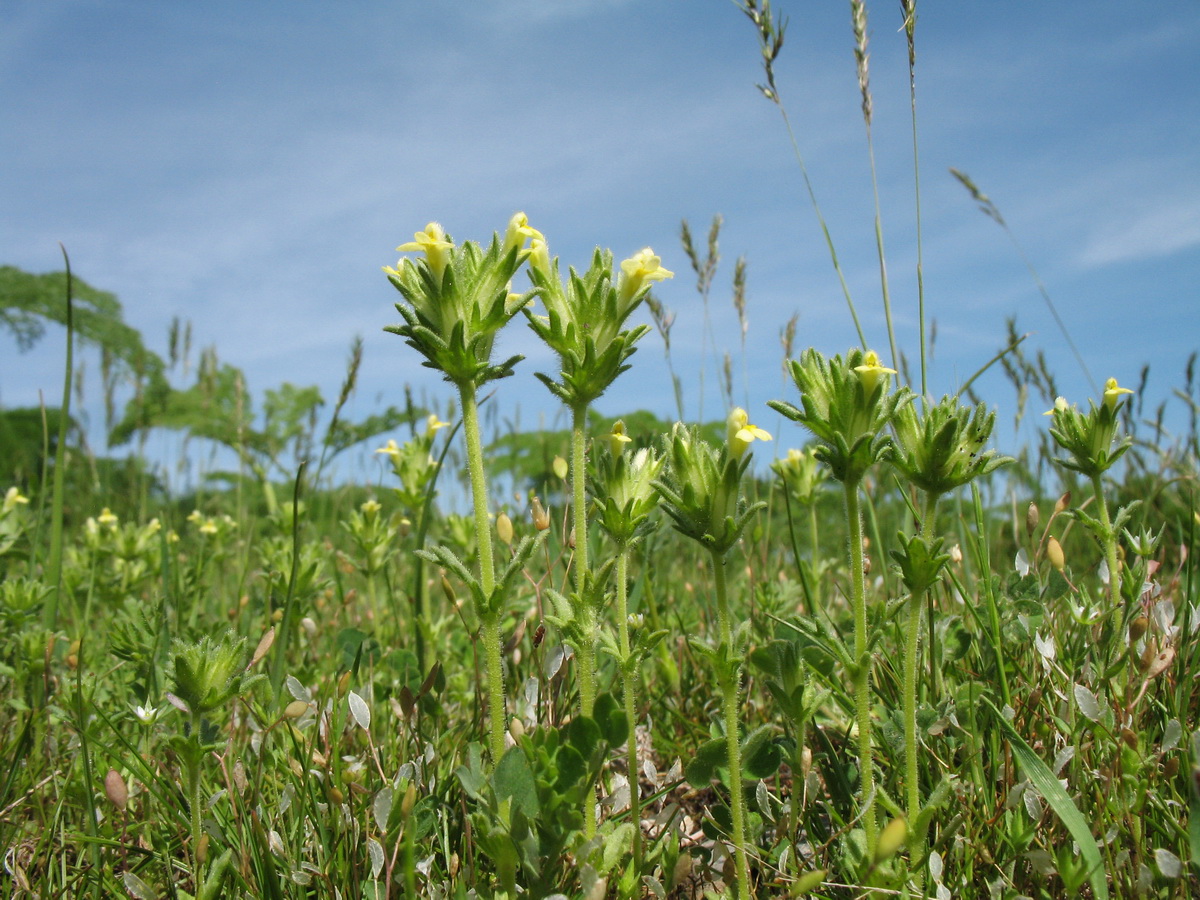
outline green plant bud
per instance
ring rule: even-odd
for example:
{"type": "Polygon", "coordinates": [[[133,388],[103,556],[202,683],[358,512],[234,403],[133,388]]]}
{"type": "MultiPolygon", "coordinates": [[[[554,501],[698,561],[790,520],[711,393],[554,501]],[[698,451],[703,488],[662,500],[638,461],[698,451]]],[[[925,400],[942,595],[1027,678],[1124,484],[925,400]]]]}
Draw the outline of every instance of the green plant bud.
{"type": "Polygon", "coordinates": [[[569,473],[569,465],[566,459],[560,456],[556,455],[552,463],[552,470],[556,477],[561,480],[565,480],[569,473]]]}
{"type": "Polygon", "coordinates": [[[826,875],[826,871],[822,869],[816,869],[805,873],[797,878],[793,884],[790,891],[790,895],[794,897],[798,897],[810,892],[821,886],[824,881],[826,875]]]}
{"type": "Polygon", "coordinates": [[[525,735],[525,728],[520,718],[515,716],[510,720],[509,731],[514,740],[519,740],[525,735]]]}
{"type": "Polygon", "coordinates": [[[892,857],[904,844],[907,839],[908,831],[906,819],[902,816],[892,819],[879,835],[875,855],[875,862],[882,862],[892,857]]]}

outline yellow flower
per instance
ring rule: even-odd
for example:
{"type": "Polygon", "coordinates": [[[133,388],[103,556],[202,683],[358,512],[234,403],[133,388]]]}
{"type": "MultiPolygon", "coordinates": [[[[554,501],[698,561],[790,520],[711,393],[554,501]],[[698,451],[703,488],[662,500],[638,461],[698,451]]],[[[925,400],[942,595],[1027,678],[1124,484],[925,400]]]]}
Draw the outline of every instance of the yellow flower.
{"type": "Polygon", "coordinates": [[[199,533],[207,535],[216,535],[219,530],[215,520],[211,518],[207,518],[199,527],[199,533]]]}
{"type": "Polygon", "coordinates": [[[19,492],[18,488],[14,486],[9,488],[5,495],[2,508],[2,511],[6,513],[12,511],[18,504],[28,504],[29,500],[19,492]]]}
{"type": "Polygon", "coordinates": [[[622,303],[627,303],[639,294],[645,286],[651,283],[672,278],[674,273],[662,267],[660,257],[654,254],[651,248],[647,247],[621,263],[621,274],[619,278],[619,290],[622,303]]]}
{"type": "Polygon", "coordinates": [[[186,521],[193,523],[198,523],[202,521],[203,517],[201,513],[198,509],[194,509],[186,518],[186,521]]]}
{"type": "Polygon", "coordinates": [[[1135,393],[1131,389],[1120,387],[1116,379],[1111,377],[1106,380],[1103,395],[1103,404],[1110,410],[1114,410],[1122,394],[1131,394],[1135,393]]]}
{"type": "Polygon", "coordinates": [[[632,439],[626,434],[623,420],[617,420],[613,425],[612,432],[606,436],[610,453],[614,457],[619,457],[623,452],[626,444],[632,442],[632,439]]]}
{"type": "Polygon", "coordinates": [[[360,505],[360,509],[363,514],[369,517],[373,516],[378,513],[381,508],[381,504],[377,501],[373,499],[369,499],[360,505]]]}
{"type": "Polygon", "coordinates": [[[105,507],[97,518],[98,525],[115,527],[118,522],[118,517],[111,512],[109,508],[105,507]]]}
{"type": "Polygon", "coordinates": [[[1048,416],[1053,416],[1056,411],[1065,412],[1069,407],[1068,401],[1063,396],[1058,396],[1055,400],[1054,407],[1042,414],[1048,416]]]}
{"type": "MultiPolygon", "coordinates": [[[[450,426],[450,423],[441,421],[436,414],[432,414],[426,418],[426,435],[435,434],[439,429],[450,426]]],[[[394,441],[389,441],[389,446],[395,446],[394,441]]]]}
{"type": "Polygon", "coordinates": [[[429,222],[424,231],[414,233],[414,241],[403,244],[396,248],[398,252],[424,252],[431,271],[440,282],[450,256],[450,252],[453,248],[453,243],[447,240],[445,232],[441,225],[436,222],[429,222]]]}
{"type": "Polygon", "coordinates": [[[878,384],[882,376],[886,374],[896,374],[896,370],[882,366],[876,351],[867,351],[863,356],[863,363],[854,368],[860,379],[866,394],[870,395],[878,384]]]}
{"type": "Polygon", "coordinates": [[[374,451],[377,454],[385,454],[395,459],[400,455],[401,451],[399,447],[394,439],[389,439],[384,447],[379,448],[374,451]]]}
{"type": "Polygon", "coordinates": [[[544,237],[541,232],[529,226],[526,214],[518,211],[509,221],[504,240],[503,249],[505,254],[515,247],[519,250],[524,247],[526,240],[544,241],[544,237]]]}
{"type": "Polygon", "coordinates": [[[751,443],[756,440],[769,441],[773,437],[763,429],[750,423],[748,417],[748,413],[742,408],[738,407],[733,409],[727,420],[727,437],[730,453],[736,458],[740,459],[745,453],[751,443]]]}

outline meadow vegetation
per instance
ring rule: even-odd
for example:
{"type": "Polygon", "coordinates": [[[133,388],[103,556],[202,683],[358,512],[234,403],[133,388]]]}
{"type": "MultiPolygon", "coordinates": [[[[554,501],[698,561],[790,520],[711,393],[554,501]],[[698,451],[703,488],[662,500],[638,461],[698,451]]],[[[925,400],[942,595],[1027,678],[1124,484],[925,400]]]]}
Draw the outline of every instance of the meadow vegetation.
{"type": "MultiPolygon", "coordinates": [[[[769,405],[797,427],[773,436],[735,403],[728,355],[716,421],[686,424],[643,410],[604,420],[592,408],[656,330],[670,359],[671,314],[650,291],[673,273],[649,247],[620,263],[605,249],[575,267],[552,256],[547,238],[520,212],[487,241],[460,240],[431,221],[384,271],[397,292],[396,352],[415,354],[437,375],[386,410],[356,423],[342,417],[364,359],[357,341],[330,416],[317,388],[276,387],[255,411],[241,373],[206,350],[193,370],[187,329],[173,328],[164,362],[121,322],[116,300],[72,279],[0,270],[3,323],[28,345],[50,317],[105,349],[107,397],[124,383],[134,398],[106,423],[116,444],[164,427],[228,449],[237,469],[209,472],[187,496],[172,496],[139,452],[120,462],[94,458],[70,416],[73,370],[68,356],[60,408],[0,411],[0,746],[9,765],[0,775],[0,883],[8,896],[451,898],[662,897],[1191,897],[1200,892],[1200,592],[1195,569],[1200,398],[1191,357],[1175,394],[1149,410],[1143,390],[1108,381],[1090,398],[1060,398],[1047,360],[1028,357],[1014,328],[993,360],[1011,379],[1021,416],[1040,402],[1048,415],[1035,445],[997,449],[996,413],[970,386],[941,399],[927,395],[924,309],[918,378],[909,378],[894,336],[880,240],[888,348],[783,349],[789,389],[769,405]],[[493,359],[495,334],[526,325],[554,351],[557,370],[535,373],[570,420],[564,431],[511,432],[488,399],[528,376],[519,358],[493,359]],[[330,478],[330,461],[353,447],[369,448],[388,473],[381,485],[330,478]],[[1167,433],[1168,402],[1188,429],[1167,433]],[[443,499],[461,487],[469,514],[443,499]]],[[[785,30],[768,3],[742,3],[764,54],[764,96],[786,115],[774,72],[785,30]]],[[[721,219],[698,248],[685,222],[681,240],[708,317],[721,219]]],[[[871,128],[865,5],[851,3],[865,122],[871,128]]],[[[745,264],[737,265],[733,308],[745,326],[745,264]]],[[[915,65],[915,2],[907,0],[903,30],[915,65]]],[[[671,367],[680,416],[684,386],[671,367]]]]}

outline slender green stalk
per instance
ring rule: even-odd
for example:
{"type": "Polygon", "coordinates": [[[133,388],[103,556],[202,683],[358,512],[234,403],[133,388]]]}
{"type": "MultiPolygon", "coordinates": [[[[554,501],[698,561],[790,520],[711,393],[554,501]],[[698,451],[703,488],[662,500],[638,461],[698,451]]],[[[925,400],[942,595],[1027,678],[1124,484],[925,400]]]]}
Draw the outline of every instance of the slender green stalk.
{"type": "MultiPolygon", "coordinates": [[[[910,826],[916,822],[921,809],[921,799],[919,781],[919,744],[917,736],[917,708],[918,688],[917,681],[920,657],[920,626],[925,596],[930,592],[920,591],[909,598],[906,611],[903,683],[903,707],[905,742],[905,774],[907,801],[907,815],[910,826]]],[[[936,509],[939,497],[926,493],[921,525],[921,537],[927,542],[932,540],[935,530],[936,509]]],[[[915,866],[923,855],[923,838],[910,829],[910,860],[915,866]]]]}
{"type": "MultiPolygon", "coordinates": [[[[490,598],[495,585],[494,562],[488,504],[477,403],[474,384],[470,382],[459,383],[468,468],[472,489],[475,527],[479,552],[480,586],[485,596],[490,598]]],[[[505,700],[502,659],[501,626],[501,610],[489,605],[480,615],[489,691],[489,731],[493,765],[498,763],[505,750],[505,700]]]]}
{"type": "Polygon", "coordinates": [[[69,258],[64,247],[60,244],[66,268],[66,351],[62,400],[58,426],[58,440],[55,453],[51,527],[51,543],[47,569],[52,588],[43,612],[43,624],[51,632],[56,631],[62,583],[63,531],[63,517],[65,486],[65,472],[67,457],[67,436],[70,417],[71,388],[73,368],[74,315],[72,278],[69,258]]]}
{"type": "Polygon", "coordinates": [[[904,25],[907,39],[913,162],[915,212],[916,263],[921,381],[920,393],[923,398],[928,395],[927,380],[927,342],[923,272],[922,217],[915,77],[915,44],[916,0],[902,0],[905,14],[904,25]]]}
{"type": "Polygon", "coordinates": [[[622,546],[618,551],[616,566],[618,621],[620,648],[624,662],[622,667],[624,708],[628,725],[627,761],[630,797],[630,818],[634,826],[633,839],[633,863],[635,870],[640,873],[643,857],[640,804],[639,778],[640,768],[637,749],[637,735],[636,692],[639,675],[637,666],[629,663],[631,651],[629,633],[627,591],[628,547],[622,546]]]}
{"type": "Polygon", "coordinates": [[[1091,478],[1094,494],[1096,499],[1104,535],[1104,550],[1106,562],[1109,572],[1109,597],[1111,610],[1117,609],[1121,599],[1121,581],[1117,542],[1103,490],[1103,486],[1100,473],[1096,473],[1091,478]]]}
{"type": "Polygon", "coordinates": [[[847,522],[849,529],[849,558],[851,582],[851,601],[854,623],[854,656],[856,668],[854,678],[859,750],[860,790],[864,807],[861,813],[866,840],[868,860],[874,858],[877,842],[877,820],[873,795],[875,790],[871,725],[870,674],[870,659],[868,651],[868,628],[865,593],[862,517],[857,481],[846,480],[844,486],[847,522]]]}
{"type": "MultiPolygon", "coordinates": [[[[295,627],[296,607],[296,598],[295,594],[301,550],[300,543],[300,498],[304,472],[308,461],[302,461],[299,465],[293,491],[292,538],[292,561],[282,619],[277,632],[273,650],[274,654],[271,669],[271,683],[274,696],[280,697],[285,674],[286,656],[292,633],[295,627]]],[[[372,597],[372,611],[376,607],[372,597]]]]}
{"type": "MultiPolygon", "coordinates": [[[[728,757],[730,801],[735,859],[738,875],[738,900],[747,900],[751,897],[748,859],[745,847],[745,823],[746,819],[745,800],[742,790],[741,753],[739,729],[739,706],[740,666],[733,666],[731,670],[722,670],[720,676],[728,757]]],[[[733,654],[733,637],[728,609],[725,554],[715,551],[711,552],[721,643],[733,654]]]]}

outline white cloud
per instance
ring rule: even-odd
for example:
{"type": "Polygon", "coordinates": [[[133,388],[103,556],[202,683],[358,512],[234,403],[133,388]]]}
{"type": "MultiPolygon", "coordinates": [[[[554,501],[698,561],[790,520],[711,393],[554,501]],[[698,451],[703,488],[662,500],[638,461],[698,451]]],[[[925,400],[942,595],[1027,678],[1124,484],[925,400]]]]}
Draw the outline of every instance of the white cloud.
{"type": "Polygon", "coordinates": [[[1188,199],[1170,202],[1148,209],[1139,210],[1119,221],[1109,221],[1089,238],[1079,256],[1079,264],[1090,267],[1158,258],[1200,245],[1200,201],[1188,199]]]}

